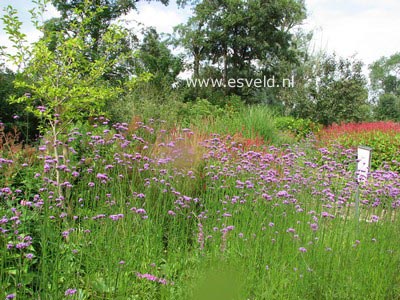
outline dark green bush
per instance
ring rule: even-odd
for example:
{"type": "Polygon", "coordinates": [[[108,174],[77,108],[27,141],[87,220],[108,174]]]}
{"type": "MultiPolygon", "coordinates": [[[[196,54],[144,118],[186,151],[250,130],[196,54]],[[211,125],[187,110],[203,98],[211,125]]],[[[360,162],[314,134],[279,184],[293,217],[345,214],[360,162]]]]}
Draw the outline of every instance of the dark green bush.
{"type": "Polygon", "coordinates": [[[275,124],[277,128],[278,129],[284,131],[288,131],[295,135],[298,139],[304,138],[311,133],[319,132],[320,128],[321,127],[317,124],[308,119],[296,119],[292,117],[288,116],[290,117],[277,117],[275,120],[275,124]]]}

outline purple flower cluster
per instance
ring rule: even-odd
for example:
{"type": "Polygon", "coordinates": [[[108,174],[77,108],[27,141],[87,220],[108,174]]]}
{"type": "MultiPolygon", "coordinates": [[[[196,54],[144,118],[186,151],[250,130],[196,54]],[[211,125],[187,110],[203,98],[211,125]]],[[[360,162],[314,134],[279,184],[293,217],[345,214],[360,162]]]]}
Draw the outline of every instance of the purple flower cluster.
{"type": "Polygon", "coordinates": [[[139,278],[146,279],[146,280],[155,282],[159,283],[163,285],[167,285],[168,284],[173,285],[173,282],[169,282],[165,279],[164,278],[160,278],[154,275],[146,273],[142,274],[143,273],[136,273],[136,276],[139,278]]]}

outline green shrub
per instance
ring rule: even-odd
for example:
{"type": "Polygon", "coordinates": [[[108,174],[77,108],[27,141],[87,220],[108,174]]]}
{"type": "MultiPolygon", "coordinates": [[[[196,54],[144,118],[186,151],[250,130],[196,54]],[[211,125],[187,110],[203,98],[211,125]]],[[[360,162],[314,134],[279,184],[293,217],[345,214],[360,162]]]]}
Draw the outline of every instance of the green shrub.
{"type": "Polygon", "coordinates": [[[197,98],[195,102],[191,104],[188,112],[188,116],[191,118],[200,118],[212,116],[217,116],[223,113],[223,109],[218,106],[212,104],[206,99],[201,99],[197,98]]]}
{"type": "Polygon", "coordinates": [[[317,124],[308,119],[296,119],[292,117],[277,117],[275,120],[275,124],[277,128],[278,129],[284,131],[288,131],[295,135],[298,139],[304,138],[311,133],[319,132],[320,128],[321,127],[317,124]]]}

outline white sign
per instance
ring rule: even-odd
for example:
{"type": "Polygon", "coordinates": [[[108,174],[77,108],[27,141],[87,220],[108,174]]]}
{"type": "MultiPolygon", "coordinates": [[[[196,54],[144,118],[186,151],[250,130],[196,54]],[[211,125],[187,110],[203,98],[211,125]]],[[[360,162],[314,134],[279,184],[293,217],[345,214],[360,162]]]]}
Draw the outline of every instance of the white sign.
{"type": "Polygon", "coordinates": [[[360,182],[365,182],[367,178],[368,173],[370,169],[371,161],[372,148],[367,147],[363,146],[359,146],[358,149],[357,154],[357,163],[358,161],[357,168],[357,173],[356,171],[357,176],[357,180],[360,184],[360,182]]]}

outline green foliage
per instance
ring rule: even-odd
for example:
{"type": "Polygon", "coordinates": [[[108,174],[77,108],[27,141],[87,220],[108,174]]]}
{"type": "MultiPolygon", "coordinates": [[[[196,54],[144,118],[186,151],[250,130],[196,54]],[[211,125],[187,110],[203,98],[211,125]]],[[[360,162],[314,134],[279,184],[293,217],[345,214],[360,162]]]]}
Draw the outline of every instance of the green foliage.
{"type": "Polygon", "coordinates": [[[16,130],[20,134],[19,139],[30,142],[34,141],[38,133],[37,128],[39,121],[32,113],[24,111],[24,104],[12,104],[8,102],[9,98],[13,96],[16,97],[22,96],[25,92],[21,89],[16,89],[14,86],[15,75],[10,69],[0,70],[0,120],[5,126],[5,132],[13,132],[16,130]]]}
{"type": "Polygon", "coordinates": [[[317,133],[320,129],[320,126],[317,124],[308,119],[304,119],[300,118],[298,119],[288,116],[290,117],[276,117],[275,122],[277,129],[290,132],[300,139],[304,138],[313,133],[317,133]]]}
{"type": "Polygon", "coordinates": [[[400,96],[395,96],[397,95],[391,94],[386,93],[381,95],[380,95],[377,106],[375,108],[374,112],[374,116],[379,120],[389,120],[400,121],[400,96]]]}
{"type": "MultiPolygon", "coordinates": [[[[104,78],[116,84],[120,81],[124,81],[134,74],[135,66],[135,60],[131,50],[137,41],[137,37],[130,31],[126,30],[121,38],[115,41],[118,45],[111,54],[106,49],[108,46],[104,44],[104,38],[103,38],[117,20],[136,8],[136,1],[132,0],[89,0],[69,0],[65,1],[61,0],[50,0],[60,13],[61,17],[49,21],[47,25],[48,34],[52,35],[54,31],[69,31],[73,37],[75,33],[73,29],[76,23],[82,23],[82,20],[86,20],[84,23],[84,28],[86,32],[86,39],[90,45],[87,49],[87,54],[91,60],[96,60],[107,55],[113,57],[125,56],[126,58],[123,64],[114,65],[105,72],[104,78]]],[[[160,0],[164,4],[168,4],[167,0],[160,0]]]]}
{"type": "Polygon", "coordinates": [[[371,84],[372,88],[375,93],[375,96],[379,96],[382,92],[389,94],[400,95],[400,53],[396,53],[389,57],[383,57],[373,63],[369,66],[370,72],[370,76],[371,84]]]}
{"type": "Polygon", "coordinates": [[[307,118],[324,125],[329,125],[335,123],[355,121],[358,122],[371,118],[371,111],[367,102],[368,96],[366,85],[366,79],[362,72],[362,62],[351,58],[339,58],[334,55],[331,56],[326,55],[322,56],[316,56],[308,60],[304,66],[300,66],[296,78],[297,81],[295,89],[286,89],[282,95],[288,113],[299,118],[307,118]]]}
{"type": "Polygon", "coordinates": [[[382,57],[369,66],[371,85],[374,99],[376,103],[374,110],[374,117],[379,120],[389,120],[400,121],[400,53],[396,53],[389,57],[382,57]]]}
{"type": "Polygon", "coordinates": [[[361,135],[356,137],[352,136],[348,136],[338,139],[338,142],[347,148],[356,147],[359,145],[367,145],[373,149],[373,152],[371,164],[371,168],[374,170],[382,168],[387,165],[394,171],[400,171],[400,166],[393,162],[399,161],[400,153],[400,134],[391,134],[380,132],[374,132],[369,134],[361,135]]]}
{"type": "Polygon", "coordinates": [[[305,17],[305,7],[303,1],[292,0],[288,1],[277,0],[266,3],[256,0],[246,2],[236,0],[232,1],[200,2],[194,7],[194,14],[186,24],[177,27],[175,33],[175,43],[186,49],[188,54],[193,60],[193,69],[194,79],[202,76],[201,72],[202,66],[219,65],[215,69],[224,82],[225,88],[218,87],[217,90],[223,90],[225,95],[236,94],[241,96],[245,100],[252,95],[253,90],[248,88],[231,88],[227,85],[229,78],[258,78],[265,74],[269,75],[274,74],[279,63],[283,60],[295,62],[298,54],[292,38],[291,29],[302,21],[305,17]]]}
{"type": "Polygon", "coordinates": [[[112,120],[116,122],[125,122],[129,123],[136,117],[146,120],[153,119],[163,120],[172,125],[181,119],[181,115],[184,114],[187,109],[188,105],[182,102],[182,97],[179,91],[166,88],[161,90],[155,87],[150,83],[151,77],[150,77],[148,82],[140,82],[135,85],[135,89],[118,99],[111,101],[109,106],[107,108],[112,120]]]}
{"type": "MultiPolygon", "coordinates": [[[[102,43],[98,45],[98,40],[88,38],[89,33],[88,28],[95,17],[103,11],[105,7],[99,7],[93,12],[90,0],[85,0],[82,7],[73,11],[76,17],[75,21],[70,23],[68,29],[48,35],[32,45],[27,46],[20,51],[22,55],[30,56],[23,69],[20,68],[21,55],[7,54],[8,60],[19,68],[14,81],[15,87],[29,92],[20,97],[16,96],[11,98],[11,102],[23,104],[28,112],[35,114],[42,122],[42,133],[50,132],[50,140],[54,146],[52,150],[55,160],[56,169],[54,173],[54,179],[57,184],[53,188],[56,192],[58,197],[65,198],[65,193],[61,185],[64,179],[59,167],[63,162],[61,158],[68,159],[68,149],[61,141],[67,140],[66,129],[71,123],[84,120],[89,116],[102,114],[107,100],[114,99],[124,91],[132,88],[134,84],[146,78],[148,74],[140,74],[117,84],[113,84],[105,79],[104,74],[125,63],[132,53],[114,54],[119,53],[120,41],[125,39],[127,30],[116,24],[109,25],[101,37],[102,43]],[[90,54],[94,49],[100,47],[102,56],[94,57],[90,54]],[[81,18],[82,14],[86,18],[81,18]],[[71,30],[75,34],[70,34],[71,30]]],[[[19,46],[20,41],[26,43],[25,37],[20,31],[20,22],[13,8],[7,7],[6,14],[2,19],[6,30],[15,47],[19,46]]],[[[44,11],[47,1],[38,1],[38,9],[33,11],[32,15],[35,26],[43,32],[46,28],[38,22],[44,11]]]]}
{"type": "MultiPolygon", "coordinates": [[[[62,122],[67,123],[75,119],[81,119],[89,115],[102,112],[106,99],[114,98],[122,91],[119,87],[111,86],[104,80],[103,75],[111,68],[124,62],[125,56],[114,57],[113,53],[120,47],[118,41],[124,38],[126,31],[116,25],[109,26],[102,38],[104,50],[103,56],[93,60],[86,55],[96,41],[87,41],[87,25],[95,14],[89,14],[86,10],[87,18],[78,23],[71,24],[71,30],[75,33],[73,37],[69,36],[67,32],[61,31],[42,39],[30,47],[27,54],[31,56],[24,69],[16,74],[15,86],[29,92],[29,96],[16,97],[12,98],[12,103],[23,103],[28,111],[34,114],[53,127],[57,125],[55,119],[60,118],[62,122]],[[52,42],[52,50],[47,46],[52,42]],[[40,105],[41,109],[37,109],[40,105]]],[[[16,35],[15,39],[19,42],[19,37],[23,36],[18,27],[18,20],[13,9],[9,8],[3,20],[13,20],[5,22],[6,30],[11,38],[16,35]]],[[[8,59],[15,64],[19,64],[21,58],[8,54],[8,59]]],[[[82,11],[75,10],[74,14],[79,15],[82,11]]],[[[89,3],[85,3],[84,9],[88,9],[89,3]]],[[[99,7],[98,12],[103,9],[99,7]]]]}
{"type": "Polygon", "coordinates": [[[149,28],[144,32],[144,36],[139,48],[137,67],[139,69],[138,73],[148,72],[148,73],[152,74],[151,80],[149,82],[152,88],[166,91],[171,88],[173,84],[177,82],[177,77],[183,68],[182,57],[175,57],[171,52],[166,41],[161,40],[160,36],[154,28],[149,28]]]}
{"type": "Polygon", "coordinates": [[[230,115],[234,115],[240,113],[244,108],[245,110],[245,104],[241,98],[241,97],[236,95],[232,95],[228,97],[227,96],[227,100],[225,104],[224,109],[225,114],[230,115]]]}
{"type": "Polygon", "coordinates": [[[154,28],[149,28],[144,31],[144,38],[139,44],[138,51],[136,52],[135,67],[135,74],[141,74],[141,80],[135,84],[135,88],[127,92],[122,98],[108,100],[107,110],[114,121],[130,122],[132,118],[139,115],[147,120],[151,118],[161,119],[175,122],[178,118],[179,112],[186,106],[182,102],[183,97],[181,89],[176,87],[179,81],[177,77],[183,67],[182,58],[174,56],[168,47],[168,43],[158,34],[154,28]]]}
{"type": "Polygon", "coordinates": [[[194,102],[189,105],[188,116],[187,116],[191,121],[195,118],[199,118],[201,119],[205,117],[217,117],[218,115],[222,115],[223,111],[223,109],[217,106],[212,104],[206,99],[199,99],[199,98],[194,102]]]}
{"type": "Polygon", "coordinates": [[[13,53],[7,53],[5,46],[1,52],[1,56],[8,56],[9,60],[11,60],[18,71],[24,68],[30,56],[30,50],[28,44],[27,46],[26,34],[21,31],[22,23],[19,19],[17,15],[18,11],[11,6],[3,7],[4,14],[0,18],[4,25],[4,30],[7,35],[10,42],[12,43],[13,53]]]}

